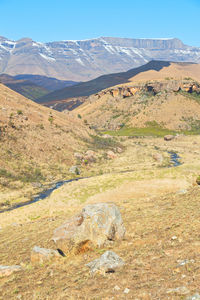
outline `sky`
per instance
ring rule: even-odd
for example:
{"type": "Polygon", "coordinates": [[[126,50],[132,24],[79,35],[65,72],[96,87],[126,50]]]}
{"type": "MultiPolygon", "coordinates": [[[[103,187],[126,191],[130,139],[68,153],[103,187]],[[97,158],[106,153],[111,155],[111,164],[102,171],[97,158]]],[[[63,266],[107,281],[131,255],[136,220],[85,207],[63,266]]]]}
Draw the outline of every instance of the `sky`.
{"type": "Polygon", "coordinates": [[[200,36],[199,32],[200,26],[200,0],[125,0],[64,0],[0,0],[0,35],[12,40],[17,40],[24,37],[29,37],[36,41],[44,42],[66,40],[75,40],[95,38],[102,36],[137,38],[168,38],[175,37],[180,39],[186,44],[193,46],[200,46],[200,36]]]}

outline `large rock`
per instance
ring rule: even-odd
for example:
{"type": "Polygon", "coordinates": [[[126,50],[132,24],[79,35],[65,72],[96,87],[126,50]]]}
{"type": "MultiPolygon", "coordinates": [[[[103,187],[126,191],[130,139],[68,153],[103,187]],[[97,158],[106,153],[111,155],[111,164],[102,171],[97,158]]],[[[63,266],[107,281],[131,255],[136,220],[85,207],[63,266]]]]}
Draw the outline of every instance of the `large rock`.
{"type": "Polygon", "coordinates": [[[99,272],[100,273],[104,274],[110,272],[115,272],[116,269],[123,266],[125,264],[123,260],[115,253],[111,251],[106,251],[99,259],[95,259],[95,260],[91,262],[86,265],[87,266],[90,268],[90,272],[93,273],[99,272]]]}
{"type": "Polygon", "coordinates": [[[106,155],[107,153],[107,158],[110,159],[114,159],[118,156],[112,151],[111,150],[107,151],[106,155]]]}
{"type": "Polygon", "coordinates": [[[0,265],[0,278],[6,276],[10,276],[12,273],[17,272],[22,270],[22,267],[18,265],[8,266],[0,265]]]}
{"type": "Polygon", "coordinates": [[[39,246],[34,246],[34,247],[31,252],[31,262],[34,263],[43,263],[47,261],[49,261],[53,259],[57,259],[61,257],[61,256],[57,250],[43,248],[37,247],[39,246]]]}
{"type": "Polygon", "coordinates": [[[170,141],[174,139],[176,137],[173,135],[165,135],[164,138],[165,141],[170,141]]]}
{"type": "Polygon", "coordinates": [[[158,153],[154,153],[153,155],[153,159],[158,162],[161,163],[163,162],[163,158],[162,154],[158,153]]]}
{"type": "Polygon", "coordinates": [[[81,161],[84,157],[83,154],[76,152],[75,151],[74,156],[76,159],[81,161]]]}
{"type": "Polygon", "coordinates": [[[72,166],[71,168],[70,166],[69,172],[76,175],[80,175],[80,173],[81,173],[79,168],[77,167],[79,166],[72,166]]]}
{"type": "Polygon", "coordinates": [[[115,204],[109,203],[100,203],[88,205],[84,208],[80,214],[75,216],[54,231],[53,239],[58,249],[60,249],[66,254],[71,252],[76,254],[79,253],[84,252],[94,247],[101,247],[110,241],[118,240],[123,239],[125,234],[125,230],[119,209],[115,204]]]}
{"type": "Polygon", "coordinates": [[[94,151],[90,150],[88,150],[85,154],[84,159],[88,161],[89,163],[96,162],[96,153],[94,151]]]}

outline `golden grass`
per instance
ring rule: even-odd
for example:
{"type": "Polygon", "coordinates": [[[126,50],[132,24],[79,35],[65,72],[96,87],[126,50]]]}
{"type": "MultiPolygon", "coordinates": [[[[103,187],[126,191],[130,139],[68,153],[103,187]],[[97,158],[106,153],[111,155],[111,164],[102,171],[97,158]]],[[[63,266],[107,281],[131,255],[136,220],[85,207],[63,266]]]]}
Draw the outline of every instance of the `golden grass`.
{"type": "Polygon", "coordinates": [[[167,143],[161,138],[150,138],[130,140],[123,139],[127,149],[114,160],[102,161],[100,165],[93,165],[98,170],[103,169],[107,174],[70,183],[53,192],[49,198],[29,206],[5,213],[0,215],[1,235],[0,251],[1,255],[1,264],[22,264],[25,270],[0,280],[0,300],[14,299],[21,295],[22,299],[112,299],[159,299],[181,299],[182,295],[167,294],[168,289],[186,285],[192,294],[199,291],[199,253],[200,249],[199,234],[200,227],[199,214],[199,203],[200,191],[198,187],[193,185],[200,170],[199,154],[200,137],[189,137],[181,136],[167,143]],[[79,212],[86,203],[94,203],[101,201],[115,202],[120,208],[127,231],[125,241],[117,242],[108,248],[95,250],[82,255],[66,257],[60,262],[38,266],[30,265],[30,251],[33,246],[52,247],[51,237],[53,230],[71,216],[79,212]],[[126,261],[126,266],[122,269],[113,274],[90,276],[85,264],[98,257],[107,249],[112,249],[126,261]],[[163,153],[168,160],[168,150],[173,150],[180,154],[183,164],[176,168],[163,168],[152,158],[152,154],[156,152],[163,153]],[[177,260],[194,259],[195,263],[190,263],[180,267],[177,260]],[[124,294],[125,287],[130,289],[129,294],[124,294]],[[188,190],[185,194],[178,193],[181,190],[188,190]],[[120,287],[119,291],[113,290],[116,285],[120,287]],[[126,173],[119,172],[130,169],[134,169],[126,173]],[[172,236],[178,237],[173,241],[172,236]]]}

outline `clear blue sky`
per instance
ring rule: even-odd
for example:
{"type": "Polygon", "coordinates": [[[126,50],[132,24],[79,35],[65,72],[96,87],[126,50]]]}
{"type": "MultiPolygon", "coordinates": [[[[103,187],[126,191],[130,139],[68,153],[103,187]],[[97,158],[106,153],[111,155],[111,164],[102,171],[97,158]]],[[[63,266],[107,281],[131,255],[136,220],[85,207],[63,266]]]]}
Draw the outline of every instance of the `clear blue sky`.
{"type": "Polygon", "coordinates": [[[132,38],[176,37],[181,39],[186,44],[196,46],[200,46],[200,0],[119,0],[55,0],[0,0],[0,35],[12,39],[19,39],[23,37],[29,37],[36,41],[44,42],[49,41],[75,39],[75,40],[93,38],[101,36],[127,37],[132,38]]]}

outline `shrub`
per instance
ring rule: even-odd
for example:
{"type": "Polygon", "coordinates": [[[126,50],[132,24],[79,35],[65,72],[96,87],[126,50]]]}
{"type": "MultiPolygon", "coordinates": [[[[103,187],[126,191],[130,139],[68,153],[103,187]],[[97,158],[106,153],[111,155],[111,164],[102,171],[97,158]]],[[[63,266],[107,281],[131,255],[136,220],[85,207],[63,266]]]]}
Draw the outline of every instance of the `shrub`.
{"type": "Polygon", "coordinates": [[[200,175],[199,175],[196,180],[196,182],[199,186],[200,184],[200,175]]]}
{"type": "Polygon", "coordinates": [[[23,114],[22,110],[17,110],[17,114],[19,115],[23,115],[23,114]]]}

